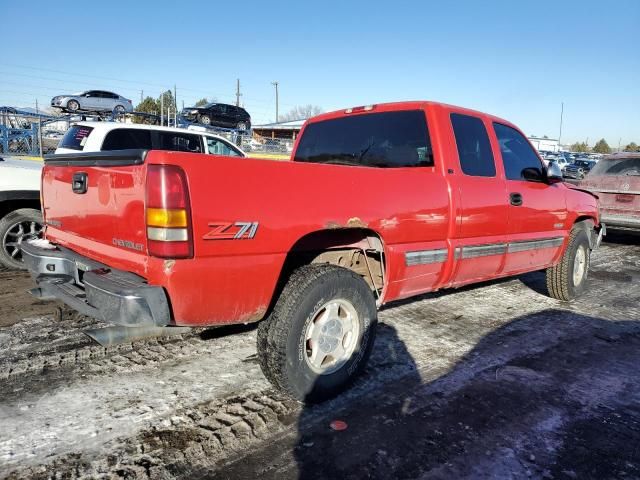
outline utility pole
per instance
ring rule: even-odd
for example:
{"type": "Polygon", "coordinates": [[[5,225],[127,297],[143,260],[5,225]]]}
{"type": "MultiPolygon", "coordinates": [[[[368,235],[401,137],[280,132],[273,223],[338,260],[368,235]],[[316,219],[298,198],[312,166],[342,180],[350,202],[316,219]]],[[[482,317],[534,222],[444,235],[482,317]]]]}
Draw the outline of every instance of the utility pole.
{"type": "Polygon", "coordinates": [[[621,150],[620,151],[621,147],[621,138],[620,136],[618,144],[618,148],[617,151],[620,152],[621,150]]]}
{"type": "Polygon", "coordinates": [[[558,142],[559,147],[561,144],[562,129],[563,119],[563,108],[564,104],[562,101],[561,106],[560,125],[559,135],[558,142]]]}
{"type": "Polygon", "coordinates": [[[140,103],[144,102],[143,101],[143,98],[144,92],[142,89],[140,92],[140,103]]]}
{"type": "Polygon", "coordinates": [[[280,122],[279,121],[279,117],[278,112],[279,107],[278,88],[279,82],[277,81],[272,82],[272,84],[275,88],[276,109],[276,123],[280,122]]]}
{"type": "Polygon", "coordinates": [[[173,106],[176,111],[177,109],[177,91],[176,84],[174,84],[174,106],[173,106]]]}
{"type": "Polygon", "coordinates": [[[240,107],[240,98],[242,95],[240,91],[240,81],[241,80],[237,79],[236,98],[236,106],[239,107],[240,107]]]}
{"type": "Polygon", "coordinates": [[[163,92],[160,97],[160,118],[161,126],[165,125],[164,124],[164,114],[163,116],[164,110],[164,92],[163,92]]]}
{"type": "Polygon", "coordinates": [[[38,101],[36,97],[35,101],[35,105],[36,113],[39,114],[38,101]]]}

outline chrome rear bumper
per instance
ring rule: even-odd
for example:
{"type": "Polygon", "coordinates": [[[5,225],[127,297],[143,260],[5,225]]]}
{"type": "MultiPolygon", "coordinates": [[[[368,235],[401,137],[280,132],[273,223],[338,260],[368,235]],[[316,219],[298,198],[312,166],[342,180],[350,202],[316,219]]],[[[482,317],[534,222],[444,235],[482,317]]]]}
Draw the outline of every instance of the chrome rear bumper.
{"type": "Polygon", "coordinates": [[[126,326],[165,326],[171,324],[171,316],[167,297],[162,287],[149,285],[143,278],[132,273],[116,270],[62,247],[56,246],[55,249],[44,248],[28,243],[21,245],[24,262],[38,286],[30,292],[37,297],[58,299],[81,313],[106,322],[126,326]]]}

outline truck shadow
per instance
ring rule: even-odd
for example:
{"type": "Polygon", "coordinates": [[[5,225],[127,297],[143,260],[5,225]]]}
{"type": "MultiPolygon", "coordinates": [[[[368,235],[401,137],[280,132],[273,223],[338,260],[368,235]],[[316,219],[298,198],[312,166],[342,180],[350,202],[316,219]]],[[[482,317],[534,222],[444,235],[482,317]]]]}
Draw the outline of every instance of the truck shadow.
{"type": "MultiPolygon", "coordinates": [[[[410,351],[392,326],[381,324],[372,359],[364,378],[349,392],[324,404],[305,407],[299,416],[297,441],[293,451],[299,479],[327,478],[603,478],[640,478],[640,369],[640,321],[610,321],[561,310],[550,309],[521,317],[489,333],[451,367],[435,361],[432,367],[428,359],[455,355],[435,338],[433,349],[418,348],[420,372],[410,351]],[[347,430],[335,431],[329,427],[335,418],[346,422],[347,430]],[[368,392],[367,384],[379,384],[368,392]]],[[[288,470],[287,478],[297,475],[288,470]]]]}

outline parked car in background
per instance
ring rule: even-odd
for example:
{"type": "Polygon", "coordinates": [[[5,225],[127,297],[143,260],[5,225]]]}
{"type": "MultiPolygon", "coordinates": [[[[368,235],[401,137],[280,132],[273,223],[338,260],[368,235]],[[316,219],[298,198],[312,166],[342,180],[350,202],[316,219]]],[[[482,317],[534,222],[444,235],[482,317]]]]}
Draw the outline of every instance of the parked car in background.
{"type": "Polygon", "coordinates": [[[26,240],[37,238],[41,235],[43,224],[40,209],[40,181],[43,164],[41,162],[8,158],[0,158],[0,266],[13,269],[23,269],[21,246],[26,240]]]}
{"type": "Polygon", "coordinates": [[[117,114],[121,114],[133,111],[132,101],[115,93],[101,90],[91,90],[83,92],[69,95],[62,95],[54,97],[51,101],[51,106],[66,112],[92,111],[97,112],[112,112],[117,114]]]}
{"type": "Polygon", "coordinates": [[[560,168],[564,175],[564,172],[569,163],[563,156],[558,156],[554,161],[560,168]]]}
{"type": "Polygon", "coordinates": [[[563,173],[565,177],[577,179],[583,179],[591,170],[596,164],[596,162],[592,160],[584,159],[577,159],[572,163],[566,166],[563,173]]]}
{"type": "Polygon", "coordinates": [[[138,124],[130,124],[114,122],[79,122],[71,127],[64,136],[55,152],[56,154],[86,152],[92,152],[135,149],[155,150],[153,149],[242,157],[246,157],[245,153],[239,148],[227,140],[219,136],[207,133],[179,128],[166,127],[138,124]]]}
{"type": "Polygon", "coordinates": [[[190,107],[182,110],[181,115],[185,120],[198,123],[226,128],[231,128],[243,131],[251,129],[251,118],[248,112],[243,108],[228,104],[218,103],[209,103],[200,107],[190,107]]]}
{"type": "Polygon", "coordinates": [[[598,196],[600,200],[601,221],[609,227],[640,229],[640,153],[621,152],[607,156],[598,162],[587,177],[579,183],[579,187],[592,192],[598,196]]]}

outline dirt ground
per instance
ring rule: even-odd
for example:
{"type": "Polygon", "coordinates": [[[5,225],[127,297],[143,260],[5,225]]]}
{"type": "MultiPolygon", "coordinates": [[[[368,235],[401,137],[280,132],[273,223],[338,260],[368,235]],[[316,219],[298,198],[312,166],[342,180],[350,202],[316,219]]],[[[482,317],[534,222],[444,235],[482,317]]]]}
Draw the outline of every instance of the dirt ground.
{"type": "Polygon", "coordinates": [[[197,330],[184,335],[105,348],[94,344],[82,332],[98,323],[51,302],[36,302],[23,292],[32,287],[26,275],[0,271],[0,478],[128,478],[132,479],[209,478],[385,478],[439,479],[464,478],[508,478],[575,479],[640,478],[640,234],[610,234],[602,248],[593,254],[589,291],[578,300],[567,304],[545,297],[542,272],[390,304],[380,312],[380,324],[373,355],[363,377],[344,395],[315,407],[304,407],[275,392],[262,375],[255,359],[255,327],[197,330]],[[338,432],[329,427],[333,419],[345,421],[348,429],[338,432]]]}

